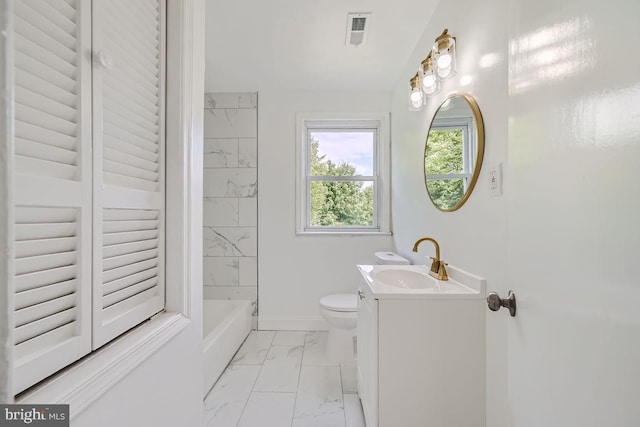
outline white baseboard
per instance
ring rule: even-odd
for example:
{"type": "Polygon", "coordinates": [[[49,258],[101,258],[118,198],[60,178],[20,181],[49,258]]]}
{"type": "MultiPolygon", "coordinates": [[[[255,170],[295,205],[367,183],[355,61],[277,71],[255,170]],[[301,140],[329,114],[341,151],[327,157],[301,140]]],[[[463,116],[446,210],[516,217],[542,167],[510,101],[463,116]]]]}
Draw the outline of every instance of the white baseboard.
{"type": "Polygon", "coordinates": [[[328,330],[328,325],[322,317],[294,317],[278,316],[258,315],[258,330],[282,330],[305,331],[324,331],[328,330]]]}

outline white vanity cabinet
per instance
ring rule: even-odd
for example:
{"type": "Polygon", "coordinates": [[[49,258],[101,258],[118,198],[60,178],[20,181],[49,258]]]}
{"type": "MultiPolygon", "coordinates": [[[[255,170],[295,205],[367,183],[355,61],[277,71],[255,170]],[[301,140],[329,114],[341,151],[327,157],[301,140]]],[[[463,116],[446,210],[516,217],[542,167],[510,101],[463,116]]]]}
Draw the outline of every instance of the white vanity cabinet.
{"type": "Polygon", "coordinates": [[[483,295],[458,295],[454,297],[439,295],[395,295],[391,293],[377,293],[364,281],[359,287],[357,345],[358,375],[358,393],[362,403],[367,427],[483,427],[485,423],[485,303],[483,295]]]}

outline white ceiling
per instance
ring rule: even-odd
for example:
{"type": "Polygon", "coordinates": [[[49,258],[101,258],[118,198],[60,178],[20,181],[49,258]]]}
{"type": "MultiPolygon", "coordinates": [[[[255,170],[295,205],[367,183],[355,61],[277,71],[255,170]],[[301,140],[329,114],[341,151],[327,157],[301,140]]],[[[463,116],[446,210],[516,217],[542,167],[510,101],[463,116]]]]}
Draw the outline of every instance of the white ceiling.
{"type": "Polygon", "coordinates": [[[299,90],[390,90],[425,28],[439,0],[207,0],[206,25],[206,91],[250,91],[272,88],[299,90]],[[372,12],[366,44],[358,47],[350,47],[345,45],[348,12],[372,12]]]}

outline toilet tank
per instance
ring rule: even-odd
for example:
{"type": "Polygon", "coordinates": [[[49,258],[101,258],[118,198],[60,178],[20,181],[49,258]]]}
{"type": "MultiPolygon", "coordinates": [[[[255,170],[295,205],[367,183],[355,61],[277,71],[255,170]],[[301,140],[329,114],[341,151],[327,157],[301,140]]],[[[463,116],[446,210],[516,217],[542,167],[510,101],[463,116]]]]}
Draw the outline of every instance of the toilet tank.
{"type": "Polygon", "coordinates": [[[374,255],[376,260],[376,264],[383,265],[409,265],[411,261],[395,253],[388,251],[382,251],[380,252],[375,252],[374,255]]]}

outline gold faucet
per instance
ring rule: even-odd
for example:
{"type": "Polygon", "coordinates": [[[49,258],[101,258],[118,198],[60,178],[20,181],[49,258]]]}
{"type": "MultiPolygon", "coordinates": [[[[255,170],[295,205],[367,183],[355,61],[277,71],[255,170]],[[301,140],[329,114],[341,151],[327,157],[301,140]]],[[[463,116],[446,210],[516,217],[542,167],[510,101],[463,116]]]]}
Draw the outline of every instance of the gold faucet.
{"type": "Polygon", "coordinates": [[[433,243],[435,247],[436,253],[435,258],[431,256],[432,262],[429,274],[433,277],[444,281],[448,280],[446,268],[447,263],[441,261],[440,256],[440,248],[438,242],[434,239],[429,237],[425,237],[416,241],[413,247],[413,252],[418,252],[418,246],[424,241],[429,241],[433,243]]]}

